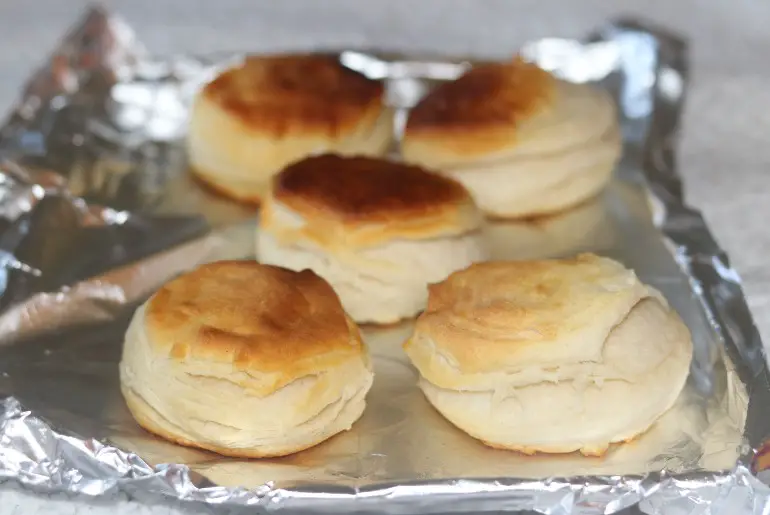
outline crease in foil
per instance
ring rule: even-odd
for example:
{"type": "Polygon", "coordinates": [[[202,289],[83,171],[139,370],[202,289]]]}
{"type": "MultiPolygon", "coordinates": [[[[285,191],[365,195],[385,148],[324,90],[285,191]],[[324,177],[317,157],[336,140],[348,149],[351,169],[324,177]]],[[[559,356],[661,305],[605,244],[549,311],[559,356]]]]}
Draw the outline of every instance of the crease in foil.
{"type": "MultiPolygon", "coordinates": [[[[695,410],[709,432],[743,428],[740,448],[726,449],[718,434],[707,449],[697,431],[652,461],[655,466],[641,473],[551,474],[544,478],[508,477],[486,473],[450,476],[388,472],[387,455],[361,439],[348,454],[344,437],[334,440],[341,452],[334,463],[313,463],[313,452],[266,464],[277,476],[247,487],[226,486],[246,480],[255,463],[226,460],[166,444],[133,430],[116,387],[118,346],[103,344],[118,333],[132,307],[172,275],[208,259],[247,256],[253,246],[253,213],[205,193],[184,174],[184,153],[181,148],[191,96],[215,71],[239,56],[155,58],[146,52],[120,20],[96,8],[65,39],[47,65],[35,74],[0,133],[0,336],[0,393],[6,396],[0,410],[0,476],[34,488],[96,496],[126,492],[137,498],[170,498],[265,511],[443,513],[529,510],[549,514],[647,513],[762,514],[770,510],[770,489],[759,480],[770,466],[770,447],[763,445],[770,434],[770,386],[762,344],[747,307],[739,279],[698,213],[686,206],[676,169],[675,146],[688,79],[686,45],[673,34],[630,20],[612,22],[583,42],[551,38],[526,45],[521,53],[562,77],[579,82],[599,82],[618,98],[626,147],[617,182],[603,200],[536,227],[522,223],[493,228],[503,234],[517,234],[523,248],[505,250],[525,258],[536,248],[551,256],[585,248],[623,255],[648,280],[665,291],[693,331],[698,344],[685,408],[695,410]],[[278,477],[304,467],[324,474],[298,481],[278,477]],[[665,248],[669,251],[651,256],[629,251],[628,245],[665,248]],[[707,460],[723,454],[732,457],[729,462],[707,460]],[[76,325],[102,322],[86,332],[76,325]]],[[[346,50],[339,54],[343,64],[388,82],[389,102],[403,111],[434,82],[455,78],[469,63],[346,50]]],[[[435,463],[437,467],[498,471],[502,453],[476,463],[458,449],[471,444],[463,437],[435,463]]],[[[387,372],[404,373],[395,357],[379,356],[387,372]]],[[[420,423],[437,424],[421,407],[409,405],[420,423]]],[[[392,448],[406,462],[421,449],[392,448]]],[[[448,435],[439,435],[414,445],[427,447],[448,435]]],[[[414,399],[396,390],[394,402],[414,399]]],[[[584,470],[602,470],[593,461],[584,470]]]]}
{"type": "Polygon", "coordinates": [[[26,85],[20,102],[0,131],[0,342],[22,339],[53,330],[62,325],[110,319],[132,299],[131,285],[114,283],[115,269],[203,234],[208,226],[200,216],[161,216],[142,213],[133,205],[120,199],[125,196],[120,173],[104,173],[106,180],[98,180],[98,174],[90,173],[87,188],[78,187],[77,177],[66,173],[61,161],[72,161],[76,152],[70,149],[84,148],[93,137],[86,126],[99,109],[99,93],[122,81],[136,67],[143,50],[133,39],[132,32],[119,21],[95,9],[65,39],[50,59],[26,85]]]}
{"type": "Polygon", "coordinates": [[[125,306],[131,285],[116,283],[110,279],[121,273],[115,269],[144,259],[160,251],[202,235],[207,227],[201,218],[147,216],[102,206],[72,195],[62,177],[54,171],[26,169],[11,161],[0,162],[0,342],[7,343],[51,331],[61,326],[100,320],[125,306]]]}

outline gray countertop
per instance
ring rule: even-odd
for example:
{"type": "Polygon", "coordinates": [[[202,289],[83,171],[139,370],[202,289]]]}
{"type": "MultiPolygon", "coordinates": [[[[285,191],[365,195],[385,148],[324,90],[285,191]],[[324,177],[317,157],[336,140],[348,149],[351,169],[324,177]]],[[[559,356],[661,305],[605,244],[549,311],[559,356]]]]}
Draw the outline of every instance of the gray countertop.
{"type": "MultiPolygon", "coordinates": [[[[689,202],[703,211],[707,220],[744,279],[749,302],[764,338],[770,340],[770,271],[765,262],[770,250],[770,65],[770,32],[765,28],[770,18],[770,2],[743,0],[616,0],[516,0],[325,0],[115,0],[103,2],[108,8],[123,15],[149,49],[157,53],[191,52],[239,49],[259,50],[354,46],[494,57],[509,55],[524,41],[546,36],[578,37],[612,17],[622,14],[639,15],[688,35],[693,56],[691,86],[679,156],[689,202]]],[[[0,84],[0,105],[10,105],[22,81],[50,50],[87,5],[83,0],[27,0],[27,2],[0,2],[0,69],[4,70],[0,84]]],[[[171,513],[171,507],[133,506],[123,499],[117,508],[112,504],[84,505],[60,496],[47,501],[13,489],[1,491],[0,513],[96,513],[122,511],[134,513],[171,513]]]]}

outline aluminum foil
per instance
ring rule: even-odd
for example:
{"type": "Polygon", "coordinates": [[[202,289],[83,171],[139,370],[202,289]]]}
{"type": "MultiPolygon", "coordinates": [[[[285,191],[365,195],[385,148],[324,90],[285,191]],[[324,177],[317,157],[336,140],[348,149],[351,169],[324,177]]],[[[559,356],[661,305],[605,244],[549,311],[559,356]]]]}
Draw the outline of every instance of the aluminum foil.
{"type": "MultiPolygon", "coordinates": [[[[523,55],[569,80],[598,83],[614,92],[621,110],[625,152],[615,180],[603,196],[561,215],[533,221],[493,223],[487,233],[497,258],[555,257],[589,249],[621,260],[665,293],[692,330],[696,350],[687,387],[673,410],[636,442],[616,448],[603,459],[570,456],[530,457],[488,449],[460,433],[432,411],[414,386],[415,374],[397,349],[410,325],[364,330],[374,354],[377,377],[364,418],[350,431],[306,452],[275,460],[234,460],[166,443],[140,430],[131,419],[119,394],[117,368],[123,331],[132,307],[165,280],[196,264],[224,257],[250,257],[255,213],[210,194],[187,175],[182,147],[190,99],[198,87],[239,55],[158,59],[145,52],[122,23],[100,10],[92,10],[28,84],[17,107],[0,132],[0,287],[0,395],[0,476],[38,488],[97,496],[123,491],[137,497],[174,498],[234,508],[315,512],[451,513],[528,510],[548,514],[647,513],[768,513],[770,490],[759,479],[770,460],[765,441],[770,434],[770,417],[762,410],[770,400],[770,382],[762,345],[743,297],[739,279],[698,213],[684,205],[673,149],[687,85],[687,47],[673,35],[629,20],[609,24],[583,42],[548,38],[523,47],[523,55]]],[[[398,119],[434,82],[455,78],[469,63],[347,50],[338,53],[343,64],[384,80],[398,119]]]]}

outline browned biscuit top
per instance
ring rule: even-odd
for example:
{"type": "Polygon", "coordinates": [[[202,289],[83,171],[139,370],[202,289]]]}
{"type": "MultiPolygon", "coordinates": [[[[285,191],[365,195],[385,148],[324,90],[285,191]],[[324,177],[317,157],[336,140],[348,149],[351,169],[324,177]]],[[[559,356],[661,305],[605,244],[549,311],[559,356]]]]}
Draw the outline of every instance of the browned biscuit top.
{"type": "Polygon", "coordinates": [[[406,127],[407,134],[411,133],[439,131],[461,131],[500,126],[507,128],[530,116],[548,102],[552,94],[554,77],[535,65],[518,58],[510,62],[483,64],[472,68],[456,80],[439,85],[411,110],[406,127]]]}
{"type": "Polygon", "coordinates": [[[630,309],[650,292],[636,277],[634,273],[615,261],[592,254],[581,254],[571,258],[527,261],[504,261],[477,263],[461,271],[455,272],[442,282],[430,285],[428,306],[416,323],[415,333],[432,338],[436,349],[446,354],[466,372],[488,371],[533,362],[546,362],[550,359],[562,360],[572,351],[583,357],[600,351],[608,329],[625,317],[630,309]]]}
{"type": "Polygon", "coordinates": [[[239,65],[224,72],[206,86],[202,93],[203,98],[214,103],[247,126],[255,130],[268,131],[277,137],[309,130],[334,135],[360,123],[371,115],[377,115],[382,107],[383,84],[344,66],[334,56],[317,54],[299,55],[250,56],[239,65]]]}
{"type": "Polygon", "coordinates": [[[390,222],[402,218],[432,217],[441,212],[457,209],[458,204],[470,204],[472,200],[466,189],[454,180],[418,167],[381,159],[362,157],[342,157],[331,153],[308,158],[289,166],[274,178],[273,198],[292,209],[304,215],[322,214],[348,222],[390,222]]]}
{"type": "Polygon", "coordinates": [[[233,364],[236,369],[277,374],[275,388],[303,376],[361,355],[364,351],[360,336],[346,316],[336,294],[328,283],[310,270],[298,272],[245,260],[241,261],[223,261],[206,264],[167,283],[148,302],[145,313],[145,328],[149,341],[162,352],[177,360],[191,359],[233,364]]]}

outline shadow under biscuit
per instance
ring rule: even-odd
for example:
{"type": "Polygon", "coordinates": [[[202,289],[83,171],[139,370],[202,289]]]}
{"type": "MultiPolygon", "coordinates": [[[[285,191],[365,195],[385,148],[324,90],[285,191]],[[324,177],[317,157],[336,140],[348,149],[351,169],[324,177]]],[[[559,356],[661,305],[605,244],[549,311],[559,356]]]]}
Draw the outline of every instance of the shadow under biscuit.
{"type": "Polygon", "coordinates": [[[170,179],[166,186],[166,190],[161,201],[156,209],[158,213],[189,214],[202,215],[210,226],[216,228],[240,222],[256,216],[259,210],[259,206],[235,201],[220,193],[208,183],[194,175],[191,170],[185,168],[170,179]]]}
{"type": "Polygon", "coordinates": [[[494,219],[489,221],[486,227],[487,242],[490,247],[492,259],[513,260],[540,259],[565,256],[584,251],[597,251],[611,244],[613,240],[613,225],[606,207],[605,196],[610,194],[606,192],[568,210],[544,216],[517,220],[506,220],[494,219]]]}
{"type": "Polygon", "coordinates": [[[416,374],[405,362],[373,353],[373,362],[377,379],[367,397],[367,409],[349,431],[340,433],[313,447],[284,457],[261,459],[235,459],[223,457],[213,453],[186,448],[167,443],[137,428],[137,433],[113,438],[115,443],[129,449],[141,449],[142,457],[155,464],[169,462],[184,463],[216,485],[256,488],[270,481],[277,488],[286,488],[297,485],[332,484],[339,486],[355,486],[412,477],[409,460],[405,454],[410,449],[402,443],[410,438],[406,431],[406,420],[410,417],[409,400],[415,394],[416,374]]]}
{"type": "Polygon", "coordinates": [[[413,415],[406,429],[414,437],[409,440],[407,456],[416,476],[422,479],[446,479],[456,477],[514,477],[536,479],[551,477],[571,477],[584,475],[639,474],[662,469],[678,472],[708,465],[710,471],[714,465],[732,463],[737,456],[737,449],[727,453],[718,460],[704,460],[701,434],[708,425],[707,414],[694,402],[692,393],[686,391],[671,410],[666,413],[646,432],[628,442],[614,444],[601,456],[584,456],[577,452],[558,454],[537,453],[529,455],[515,451],[496,449],[485,445],[454,426],[442,417],[422,395],[412,397],[410,411],[413,415]]]}

